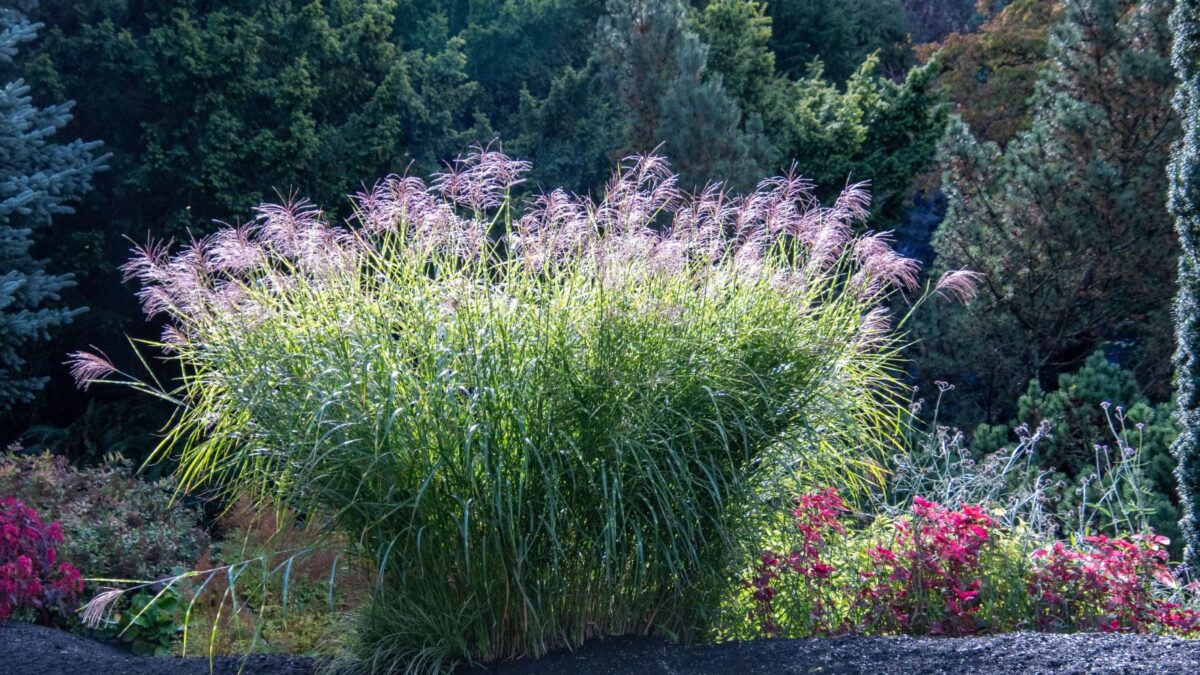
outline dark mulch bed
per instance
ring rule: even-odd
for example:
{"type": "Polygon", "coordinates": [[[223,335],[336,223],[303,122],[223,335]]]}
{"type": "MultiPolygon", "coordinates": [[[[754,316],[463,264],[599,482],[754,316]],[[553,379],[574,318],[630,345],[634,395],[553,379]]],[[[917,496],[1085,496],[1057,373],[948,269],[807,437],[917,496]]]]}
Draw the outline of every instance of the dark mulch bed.
{"type": "MultiPolygon", "coordinates": [[[[1157,675],[1192,675],[1200,673],[1200,642],[1149,636],[1109,635],[1055,635],[1020,633],[978,638],[843,638],[800,640],[774,640],[706,646],[679,647],[647,639],[617,638],[591,644],[572,653],[556,653],[537,661],[523,661],[464,671],[472,675],[704,675],[827,674],[902,675],[1036,673],[1153,673],[1157,675]]],[[[131,675],[208,674],[209,660],[137,657],[69,633],[16,622],[0,622],[0,675],[131,675]]],[[[251,675],[307,675],[313,671],[313,660],[287,655],[249,656],[241,672],[251,675]]],[[[214,661],[213,674],[237,674],[243,660],[224,656],[214,661]]]]}
{"type": "MultiPolygon", "coordinates": [[[[0,675],[207,675],[210,671],[208,658],[167,658],[135,656],[105,644],[66,632],[21,622],[0,622],[0,675]]],[[[245,660],[245,668],[241,671],[247,675],[309,675],[312,671],[312,659],[287,655],[252,655],[245,660]]],[[[219,657],[214,659],[212,671],[215,675],[236,675],[243,659],[232,657],[219,657]]]]}

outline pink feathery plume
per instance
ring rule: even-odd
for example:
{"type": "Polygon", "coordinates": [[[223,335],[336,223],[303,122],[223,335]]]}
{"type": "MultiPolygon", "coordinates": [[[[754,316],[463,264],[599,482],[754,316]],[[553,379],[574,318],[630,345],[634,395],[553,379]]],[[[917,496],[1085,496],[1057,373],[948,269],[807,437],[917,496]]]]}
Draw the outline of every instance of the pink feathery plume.
{"type": "Polygon", "coordinates": [[[956,300],[964,304],[969,304],[977,297],[979,290],[979,281],[985,276],[980,273],[965,269],[944,272],[935,285],[934,290],[945,297],[956,300]]]}
{"type": "Polygon", "coordinates": [[[161,275],[168,261],[170,244],[149,240],[143,245],[135,245],[132,249],[133,257],[119,268],[123,273],[123,281],[130,281],[136,279],[144,283],[156,282],[161,280],[161,275]]]}
{"type": "Polygon", "coordinates": [[[226,228],[215,233],[208,243],[207,255],[212,270],[222,272],[241,272],[258,266],[265,262],[266,256],[262,248],[254,239],[256,226],[250,223],[235,227],[226,228]]]}
{"type": "Polygon", "coordinates": [[[864,181],[847,186],[840,194],[833,207],[839,218],[843,219],[850,223],[864,221],[870,214],[871,196],[869,190],[869,182],[864,181]]]}
{"type": "Polygon", "coordinates": [[[869,344],[875,343],[889,334],[892,328],[891,315],[887,309],[877,306],[865,315],[859,330],[859,338],[869,344]]]}
{"type": "Polygon", "coordinates": [[[76,384],[80,389],[87,390],[92,383],[106,378],[118,371],[105,354],[96,348],[97,353],[80,351],[69,354],[66,363],[76,384]]]}
{"type": "Polygon", "coordinates": [[[177,353],[181,347],[188,343],[188,338],[180,329],[173,325],[167,324],[163,330],[160,339],[161,344],[164,351],[177,353]]]}
{"type": "Polygon", "coordinates": [[[676,211],[682,198],[677,185],[677,177],[663,158],[655,155],[634,155],[623,160],[607,186],[597,215],[603,226],[621,231],[646,227],[655,214],[661,211],[676,211]]]}
{"type": "Polygon", "coordinates": [[[292,198],[281,204],[264,204],[256,208],[256,219],[259,223],[260,241],[270,249],[284,255],[295,255],[299,246],[299,239],[303,231],[317,225],[320,220],[321,211],[309,200],[292,198]]]}
{"type": "Polygon", "coordinates": [[[917,288],[919,284],[919,263],[915,260],[901,255],[892,248],[890,233],[870,233],[856,239],[853,248],[853,255],[863,274],[871,280],[877,280],[886,284],[910,290],[917,288]]]}
{"type": "Polygon", "coordinates": [[[474,152],[447,165],[447,171],[434,175],[433,189],[459,205],[468,207],[475,211],[482,211],[500,206],[511,188],[523,182],[522,176],[532,167],[529,162],[513,159],[499,151],[477,146],[474,152]]]}

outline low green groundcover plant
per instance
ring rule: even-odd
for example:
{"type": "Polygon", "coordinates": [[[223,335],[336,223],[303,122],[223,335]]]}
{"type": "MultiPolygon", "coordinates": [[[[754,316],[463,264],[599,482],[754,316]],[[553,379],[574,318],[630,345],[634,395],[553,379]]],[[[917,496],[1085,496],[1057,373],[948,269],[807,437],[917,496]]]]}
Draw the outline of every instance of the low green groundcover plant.
{"type": "MultiPolygon", "coordinates": [[[[332,226],[318,209],[304,202],[262,207],[253,223],[225,229],[174,254],[150,244],[127,267],[147,311],[170,319],[159,346],[183,369],[177,386],[163,387],[120,372],[101,354],[72,356],[79,382],[122,382],[173,402],[179,409],[160,454],[178,450],[183,488],[212,487],[254,496],[276,507],[331,514],[335,529],[378,571],[375,592],[361,611],[352,652],[377,672],[444,670],[459,662],[537,655],[599,635],[654,632],[682,640],[714,635],[722,620],[729,584],[757,550],[758,519],[772,517],[791,483],[822,481],[854,489],[873,476],[879,454],[897,443],[902,415],[896,400],[895,344],[885,302],[897,289],[916,290],[917,264],[893,251],[884,235],[853,233],[869,207],[863,188],[849,187],[831,207],[818,205],[807,183],[792,175],[764,181],[752,194],[734,197],[714,187],[695,195],[683,193],[661,158],[635,157],[622,165],[598,202],[556,191],[519,206],[509,197],[528,165],[482,149],[427,184],[413,177],[391,177],[356,199],[356,214],[344,227],[332,226]]],[[[972,275],[953,271],[937,284],[942,294],[970,296],[972,275]]]]}
{"type": "Polygon", "coordinates": [[[167,583],[152,584],[143,590],[130,594],[115,606],[110,607],[106,617],[95,627],[95,634],[101,638],[125,643],[134,654],[156,656],[169,656],[184,629],[182,624],[184,597],[182,590],[175,583],[167,587],[167,583]]]}

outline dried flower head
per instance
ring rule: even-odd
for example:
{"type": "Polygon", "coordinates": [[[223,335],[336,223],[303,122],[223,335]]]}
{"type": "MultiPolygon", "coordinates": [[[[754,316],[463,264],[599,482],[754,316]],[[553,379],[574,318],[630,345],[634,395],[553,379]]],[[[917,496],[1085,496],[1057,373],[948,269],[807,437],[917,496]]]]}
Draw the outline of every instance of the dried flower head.
{"type": "Polygon", "coordinates": [[[448,165],[448,171],[434,175],[433,188],[451,201],[479,212],[499,207],[513,187],[523,182],[522,176],[532,167],[528,162],[513,159],[488,147],[477,147],[474,152],[460,158],[448,165]]]}
{"type": "MultiPolygon", "coordinates": [[[[251,320],[257,308],[245,292],[249,285],[268,293],[285,292],[299,278],[314,280],[352,277],[365,253],[385,236],[416,256],[490,262],[498,256],[538,272],[575,265],[594,267],[597,278],[613,283],[655,275],[704,273],[766,279],[784,292],[801,292],[826,275],[844,275],[859,296],[874,301],[895,289],[917,288],[918,262],[895,252],[889,233],[853,234],[869,212],[870,199],[865,184],[849,185],[830,207],[819,204],[811,182],[792,172],[763,181],[748,195],[732,195],[713,183],[695,195],[682,192],[666,160],[654,155],[635,155],[622,161],[599,201],[559,190],[534,198],[497,242],[488,211],[510,203],[512,188],[521,183],[530,164],[481,146],[434,177],[432,186],[415,177],[390,176],[355,197],[355,214],[344,229],[332,226],[313,203],[292,197],[281,204],[259,206],[251,223],[226,227],[171,254],[167,245],[154,243],[135,248],[135,256],[123,269],[143,284],[137,294],[147,315],[166,313],[174,327],[163,334],[168,349],[184,345],[196,322],[208,317],[238,316],[251,320]]],[[[944,275],[936,290],[965,299],[973,293],[974,272],[958,271],[944,275]]],[[[72,356],[81,384],[109,372],[107,361],[91,355],[72,356]]],[[[885,311],[875,311],[863,319],[861,338],[874,342],[891,330],[885,311]]]]}

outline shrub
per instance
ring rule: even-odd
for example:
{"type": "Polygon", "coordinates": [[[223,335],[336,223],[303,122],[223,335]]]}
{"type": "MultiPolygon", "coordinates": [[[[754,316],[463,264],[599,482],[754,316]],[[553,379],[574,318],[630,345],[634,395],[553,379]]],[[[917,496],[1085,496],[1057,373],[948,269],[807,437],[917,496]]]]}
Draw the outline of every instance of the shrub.
{"type": "Polygon", "coordinates": [[[200,511],[175,500],[175,484],[169,480],[153,482],[141,480],[134,476],[128,463],[116,457],[100,467],[74,468],[63,458],[46,454],[32,455],[0,452],[0,494],[13,495],[61,525],[66,537],[58,552],[90,577],[108,577],[142,580],[158,579],[178,567],[190,568],[208,545],[208,536],[202,527],[200,511]]]}
{"type": "MultiPolygon", "coordinates": [[[[734,565],[752,551],[751,522],[770,510],[772,479],[785,471],[854,487],[873,469],[872,455],[894,441],[899,417],[894,405],[894,347],[883,302],[894,288],[914,286],[917,264],[894,253],[882,235],[851,236],[853,222],[867,214],[867,195],[852,187],[831,207],[818,207],[805,183],[793,176],[764,181],[756,193],[734,198],[713,187],[696,196],[683,194],[661,159],[641,157],[622,166],[599,203],[556,192],[541,197],[519,218],[507,194],[528,166],[482,150],[437,177],[431,189],[414,177],[388,179],[357,200],[358,212],[348,229],[333,227],[307,203],[262,208],[255,223],[222,231],[171,256],[151,244],[129,265],[148,313],[165,312],[172,322],[162,341],[186,373],[176,389],[164,390],[117,371],[101,354],[74,354],[74,371],[80,382],[116,381],[177,401],[181,408],[162,453],[179,449],[183,487],[213,484],[309,512],[326,512],[380,573],[377,592],[361,613],[356,650],[371,669],[435,670],[459,662],[538,654],[597,635],[657,631],[683,640],[705,634],[715,624],[734,565]]],[[[961,273],[947,278],[942,289],[953,293],[971,280],[961,273]]]]}
{"type": "Polygon", "coordinates": [[[79,571],[69,563],[58,560],[57,547],[63,540],[62,529],[58,523],[43,524],[36,512],[11,496],[0,497],[0,621],[26,612],[41,623],[50,623],[55,617],[70,616],[75,607],[77,594],[83,590],[79,571]]]}
{"type": "MultiPolygon", "coordinates": [[[[981,425],[969,443],[960,431],[938,425],[938,411],[951,385],[943,383],[929,423],[915,422],[910,428],[909,451],[895,455],[889,465],[887,500],[890,508],[909,502],[915,495],[926,495],[955,509],[976,502],[1002,509],[1001,523],[1010,527],[1021,524],[1048,538],[1079,538],[1097,534],[1116,536],[1131,532],[1177,533],[1169,450],[1176,431],[1167,405],[1153,406],[1132,392],[1132,376],[1095,354],[1077,375],[1062,376],[1060,389],[1047,395],[1033,382],[1021,402],[1022,421],[1009,427],[981,425]],[[1064,467],[1063,458],[1072,458],[1073,467],[1064,467]],[[1112,401],[1128,401],[1128,408],[1112,401]]],[[[914,405],[914,419],[919,418],[923,401],[914,405]]]]}
{"type": "Polygon", "coordinates": [[[1200,609],[1185,606],[1178,599],[1196,588],[1183,589],[1167,565],[1166,537],[1148,534],[1113,539],[1103,535],[1048,543],[1027,529],[1006,528],[977,505],[954,510],[916,496],[907,514],[897,518],[882,517],[855,532],[841,522],[847,511],[836,492],[829,489],[797,498],[798,508],[792,512],[797,544],[789,554],[765,552],[746,578],[745,586],[753,590],[746,614],[760,634],[797,636],[843,634],[961,635],[1028,629],[1044,631],[1169,632],[1188,635],[1200,633],[1200,609]]]}
{"type": "Polygon", "coordinates": [[[773,584],[787,573],[793,573],[800,581],[801,587],[792,590],[801,596],[808,610],[795,617],[806,626],[802,629],[805,634],[827,635],[835,630],[828,622],[832,574],[837,570],[823,559],[828,537],[834,533],[846,533],[837,517],[847,510],[844,502],[832,487],[821,492],[794,498],[796,506],[791,512],[800,540],[799,545],[784,557],[767,550],[760,555],[753,577],[743,583],[745,587],[753,590],[752,596],[755,606],[750,615],[757,619],[763,631],[770,636],[779,635],[782,629],[776,623],[774,601],[778,591],[773,584]]]}
{"type": "Polygon", "coordinates": [[[876,631],[887,632],[965,635],[977,631],[976,615],[980,608],[983,580],[981,573],[983,548],[990,542],[993,520],[977,506],[965,506],[962,510],[953,511],[917,496],[913,501],[911,520],[897,520],[895,541],[891,547],[875,546],[866,550],[874,569],[860,574],[867,583],[855,599],[866,605],[866,615],[876,631]]]}
{"type": "Polygon", "coordinates": [[[1084,550],[1072,550],[1059,541],[1051,547],[1037,549],[1033,555],[1036,562],[1030,578],[1031,591],[1035,600],[1035,620],[1040,629],[1069,627],[1075,629],[1142,632],[1158,618],[1154,611],[1159,608],[1153,597],[1152,583],[1156,581],[1170,586],[1175,580],[1165,566],[1167,538],[1155,535],[1136,535],[1129,539],[1111,539],[1103,535],[1086,537],[1084,550]]]}

